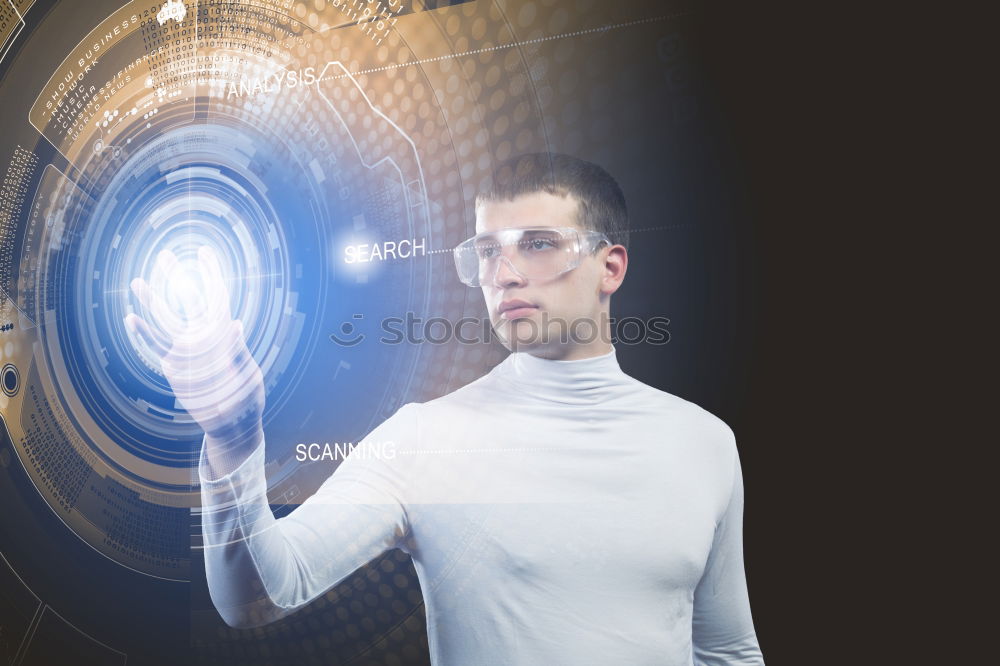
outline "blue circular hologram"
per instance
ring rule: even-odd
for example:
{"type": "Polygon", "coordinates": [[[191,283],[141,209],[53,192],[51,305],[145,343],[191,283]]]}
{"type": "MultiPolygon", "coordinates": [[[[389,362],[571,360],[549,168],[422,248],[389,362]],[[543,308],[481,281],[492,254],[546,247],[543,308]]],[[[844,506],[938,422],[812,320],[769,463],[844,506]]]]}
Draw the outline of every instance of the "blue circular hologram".
{"type": "MultiPolygon", "coordinates": [[[[46,179],[47,220],[37,274],[40,356],[71,428],[81,435],[80,443],[107,464],[138,483],[170,491],[189,491],[198,480],[169,470],[193,470],[199,463],[202,431],[176,399],[160,368],[158,356],[124,326],[124,316],[132,311],[155,325],[128,287],[135,277],[151,281],[158,254],[169,249],[179,262],[170,279],[158,283],[169,310],[196,305],[206,286],[195,267],[198,248],[208,246],[217,255],[229,294],[231,315],[243,322],[247,345],[264,375],[266,395],[264,423],[284,460],[298,439],[314,432],[366,433],[398,407],[415,375],[420,347],[412,344],[382,344],[381,327],[409,312],[423,313],[439,288],[431,262],[396,259],[351,263],[345,259],[346,246],[415,238],[423,248],[434,247],[440,219],[433,223],[420,159],[411,138],[357,91],[357,82],[345,74],[311,95],[320,112],[303,113],[290,101],[274,118],[256,113],[201,112],[193,99],[164,108],[156,117],[156,131],[139,128],[125,140],[131,148],[90,154],[69,177],[46,179]],[[349,344],[339,344],[332,334],[353,318],[349,344]]],[[[182,315],[166,313],[166,329],[182,315]]],[[[278,470],[278,478],[293,471],[290,463],[278,470]]]]}
{"type": "MultiPolygon", "coordinates": [[[[66,292],[55,299],[57,323],[67,369],[88,414],[132,454],[164,466],[191,466],[193,451],[177,441],[199,437],[201,429],[177,403],[160,369],[157,355],[126,329],[122,318],[133,311],[155,326],[155,319],[144,312],[128,286],[133,277],[144,277],[149,283],[156,255],[170,249],[183,265],[194,262],[200,245],[214,249],[226,279],[232,317],[243,321],[250,352],[298,343],[303,333],[302,318],[296,309],[304,270],[292,271],[292,251],[279,216],[278,206],[294,212],[294,200],[281,197],[281,180],[296,176],[293,164],[282,164],[272,156],[267,170],[258,169],[246,151],[246,135],[224,124],[178,128],[149,143],[110,178],[96,202],[81,194],[78,219],[90,221],[86,233],[68,233],[62,248],[54,253],[49,268],[75,278],[53,283],[66,292]],[[197,148],[212,152],[209,163],[197,148]],[[184,145],[183,155],[171,148],[184,145]]],[[[271,354],[257,360],[275,386],[287,368],[275,366],[289,358],[271,354]]],[[[322,231],[318,226],[308,244],[322,244],[322,231]]],[[[198,275],[191,274],[190,289],[198,290],[198,275]]],[[[314,266],[305,274],[323,274],[322,267],[314,266]]],[[[163,293],[168,302],[176,302],[177,293],[163,293]]],[[[296,225],[300,241],[308,226],[296,225]]],[[[294,259],[301,266],[304,256],[294,259]]]]}

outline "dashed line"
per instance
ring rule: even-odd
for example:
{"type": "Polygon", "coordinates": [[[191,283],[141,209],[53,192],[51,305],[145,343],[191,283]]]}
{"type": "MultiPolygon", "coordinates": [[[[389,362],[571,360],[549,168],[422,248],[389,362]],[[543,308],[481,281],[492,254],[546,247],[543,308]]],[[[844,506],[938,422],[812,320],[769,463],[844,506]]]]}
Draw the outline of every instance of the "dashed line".
{"type": "Polygon", "coordinates": [[[344,77],[375,73],[395,68],[440,61],[445,59],[461,57],[512,48],[519,46],[533,44],[565,38],[603,32],[648,23],[672,19],[692,15],[693,11],[637,20],[543,37],[456,53],[376,67],[327,78],[321,78],[317,81],[337,80],[344,77]]]}
{"type": "Polygon", "coordinates": [[[491,448],[469,449],[420,450],[406,451],[399,451],[401,455],[433,454],[452,453],[490,453],[501,452],[505,453],[531,451],[565,451],[580,447],[515,447],[513,448],[491,448]]]}
{"type": "Polygon", "coordinates": [[[703,225],[685,224],[680,224],[676,225],[673,225],[650,227],[631,229],[627,229],[628,233],[652,231],[670,230],[696,228],[703,227],[703,225]]]}

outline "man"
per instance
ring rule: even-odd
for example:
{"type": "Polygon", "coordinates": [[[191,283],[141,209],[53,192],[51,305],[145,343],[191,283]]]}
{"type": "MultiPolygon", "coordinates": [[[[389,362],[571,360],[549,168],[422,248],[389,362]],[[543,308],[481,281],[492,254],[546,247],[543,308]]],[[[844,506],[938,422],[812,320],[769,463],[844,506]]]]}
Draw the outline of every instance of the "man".
{"type": "MultiPolygon", "coordinates": [[[[288,516],[275,520],[265,496],[262,377],[244,345],[240,326],[224,315],[208,337],[187,327],[163,351],[166,374],[180,401],[207,430],[199,470],[202,483],[206,569],[212,598],[227,624],[249,628],[276,620],[309,602],[388,549],[397,547],[412,555],[425,601],[431,660],[438,665],[525,664],[763,664],[749,609],[742,554],[743,480],[733,434],[723,422],[691,403],[638,382],[621,371],[610,338],[610,297],[623,283],[627,266],[627,214],[622,190],[601,167],[566,156],[542,153],[515,158],[497,169],[492,188],[477,198],[475,236],[454,249],[457,273],[466,284],[481,288],[495,331],[513,353],[485,376],[435,401],[406,404],[368,435],[314,494],[288,516]]],[[[130,314],[126,323],[152,346],[156,337],[146,322],[130,314]]],[[[140,279],[133,285],[142,303],[169,316],[140,279]]],[[[224,295],[209,297],[204,313],[227,307],[224,295]]],[[[211,255],[203,253],[204,270],[221,280],[211,255]]]]}

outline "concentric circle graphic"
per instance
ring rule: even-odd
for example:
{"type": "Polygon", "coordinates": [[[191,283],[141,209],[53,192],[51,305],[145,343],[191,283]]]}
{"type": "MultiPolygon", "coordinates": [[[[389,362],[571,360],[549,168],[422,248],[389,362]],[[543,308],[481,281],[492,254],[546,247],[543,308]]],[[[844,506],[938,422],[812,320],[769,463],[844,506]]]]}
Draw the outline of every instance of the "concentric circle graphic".
{"type": "MultiPolygon", "coordinates": [[[[296,323],[294,303],[298,294],[290,280],[289,246],[263,182],[241,168],[247,157],[232,140],[227,141],[227,127],[207,127],[175,129],[134,154],[108,183],[90,218],[108,221],[99,232],[83,235],[80,247],[71,249],[77,266],[73,292],[60,301],[73,307],[57,320],[66,324],[63,340],[73,341],[78,363],[68,366],[77,382],[99,380],[84,393],[90,415],[102,414],[105,429],[118,428],[134,454],[168,464],[191,466],[191,451],[170,450],[169,442],[180,436],[197,436],[199,429],[175,404],[159,369],[156,355],[123,327],[124,314],[140,309],[128,289],[129,280],[139,276],[151,281],[154,259],[161,251],[172,251],[183,265],[195,265],[199,246],[211,247],[221,261],[235,317],[247,323],[246,330],[251,347],[268,346],[280,339],[296,346],[303,331],[296,323]],[[177,141],[203,146],[204,154],[195,151],[165,168],[148,157],[177,141]],[[89,372],[97,364],[118,370],[115,374],[89,372]],[[145,410],[133,407],[137,398],[149,404],[145,410]]],[[[199,288],[197,270],[193,269],[188,290],[164,289],[162,296],[178,308],[195,302],[204,285],[199,288]]],[[[288,368],[274,367],[274,357],[264,373],[276,378],[288,368]]],[[[61,260],[52,263],[53,271],[64,271],[61,260]]]]}
{"type": "Polygon", "coordinates": [[[7,364],[0,371],[0,387],[5,395],[9,397],[16,395],[20,387],[20,377],[17,368],[12,364],[7,364]]]}
{"type": "MultiPolygon", "coordinates": [[[[405,238],[431,248],[445,231],[439,215],[433,217],[421,158],[408,131],[379,108],[359,80],[328,48],[342,36],[324,34],[281,3],[182,3],[186,12],[160,15],[154,3],[132,2],[109,15],[65,58],[63,75],[53,75],[26,115],[55,155],[38,174],[17,287],[20,309],[33,325],[30,407],[47,416],[30,420],[42,442],[65,436],[74,460],[92,468],[101,485],[120,487],[175,510],[199,505],[197,471],[202,432],[173,394],[154,351],[123,323],[130,312],[156,324],[159,340],[170,340],[170,322],[146,312],[129,288],[134,279],[144,279],[177,316],[196,317],[212,287],[198,270],[198,251],[206,247],[217,257],[232,316],[242,322],[248,347],[264,374],[267,394],[265,426],[277,467],[268,479],[276,485],[316,485],[332,470],[304,469],[291,458],[296,440],[326,438],[358,439],[405,401],[422,351],[412,347],[350,349],[330,343],[329,335],[360,311],[373,322],[409,311],[424,312],[436,290],[430,256],[346,267],[343,248],[405,238]],[[165,252],[177,260],[171,276],[157,275],[157,258],[165,252]]],[[[40,486],[57,506],[75,506],[61,519],[99,551],[131,568],[172,579],[187,560],[147,556],[109,540],[106,513],[69,501],[59,484],[40,486]]],[[[40,465],[26,437],[25,466],[40,465]]],[[[354,34],[355,48],[368,49],[371,39],[354,34]]]]}

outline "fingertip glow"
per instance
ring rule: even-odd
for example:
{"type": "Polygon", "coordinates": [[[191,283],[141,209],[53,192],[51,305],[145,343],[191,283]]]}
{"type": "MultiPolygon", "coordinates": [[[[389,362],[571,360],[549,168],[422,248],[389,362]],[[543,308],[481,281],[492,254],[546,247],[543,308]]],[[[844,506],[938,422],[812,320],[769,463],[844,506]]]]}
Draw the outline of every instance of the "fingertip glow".
{"type": "Polygon", "coordinates": [[[165,287],[166,293],[166,299],[171,308],[183,318],[190,319],[196,317],[204,308],[204,288],[202,284],[203,280],[196,267],[182,265],[167,278],[165,287]]]}

